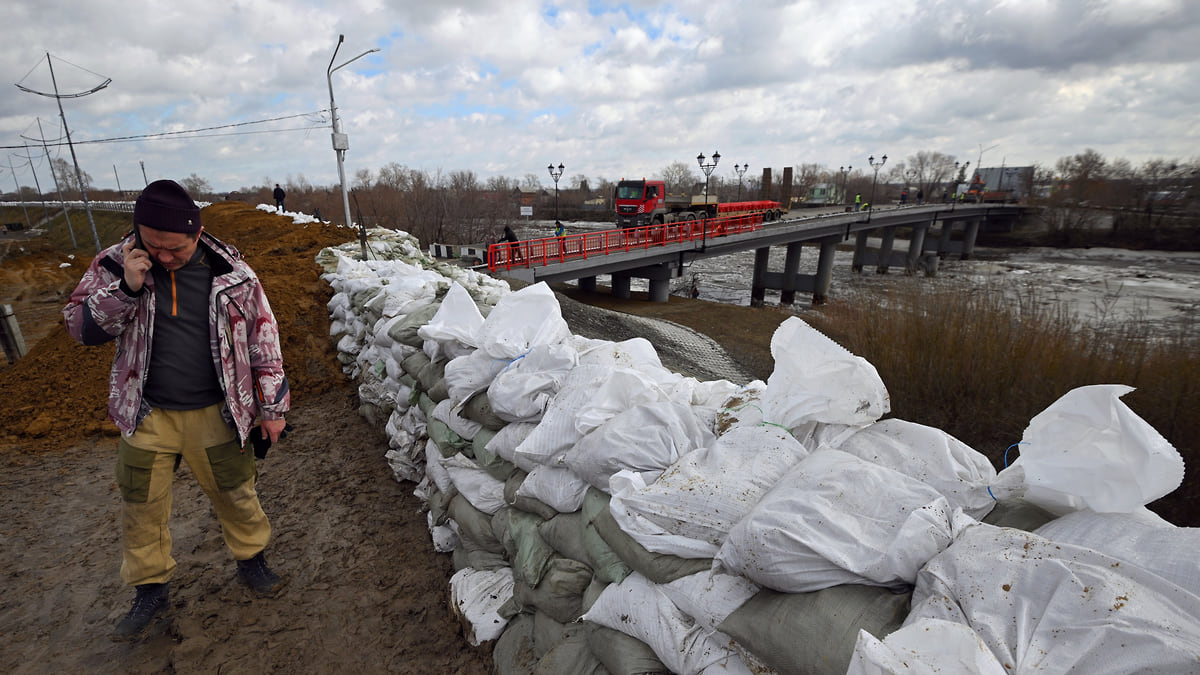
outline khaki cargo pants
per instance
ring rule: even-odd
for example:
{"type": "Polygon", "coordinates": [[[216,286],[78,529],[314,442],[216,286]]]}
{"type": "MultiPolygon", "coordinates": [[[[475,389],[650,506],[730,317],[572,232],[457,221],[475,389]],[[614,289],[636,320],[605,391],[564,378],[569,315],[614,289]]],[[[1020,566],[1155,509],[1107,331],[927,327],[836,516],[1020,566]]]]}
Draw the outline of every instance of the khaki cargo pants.
{"type": "Polygon", "coordinates": [[[172,540],[168,524],[172,503],[172,481],[181,459],[186,462],[212,503],[222,527],[223,537],[235,560],[249,559],[265,548],[271,533],[270,524],[260,505],[255,487],[256,471],[252,450],[238,446],[235,432],[227,425],[221,414],[221,403],[201,409],[181,411],[154,408],[132,436],[120,440],[116,473],[123,500],[121,523],[124,547],[121,578],[128,585],[167,582],[177,565],[171,554],[172,540]]]}

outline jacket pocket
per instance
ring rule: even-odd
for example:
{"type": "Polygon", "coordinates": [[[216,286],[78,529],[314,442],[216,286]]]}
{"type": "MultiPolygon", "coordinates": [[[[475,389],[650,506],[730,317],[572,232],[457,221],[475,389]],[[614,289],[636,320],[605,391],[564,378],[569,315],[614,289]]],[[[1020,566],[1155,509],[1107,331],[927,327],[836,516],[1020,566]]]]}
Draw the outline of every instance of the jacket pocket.
{"type": "Polygon", "coordinates": [[[235,439],[228,442],[206,448],[206,452],[217,487],[221,490],[228,490],[238,487],[256,476],[256,469],[253,454],[243,450],[235,439]]]}

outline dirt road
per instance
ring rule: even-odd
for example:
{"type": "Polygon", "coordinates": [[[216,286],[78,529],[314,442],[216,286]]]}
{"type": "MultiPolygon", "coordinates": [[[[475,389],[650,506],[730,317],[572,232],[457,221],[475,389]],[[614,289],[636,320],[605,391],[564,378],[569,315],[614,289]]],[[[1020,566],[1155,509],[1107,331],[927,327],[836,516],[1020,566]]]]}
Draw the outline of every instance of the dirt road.
{"type": "MultiPolygon", "coordinates": [[[[141,644],[114,644],[106,636],[128,608],[134,593],[120,583],[119,494],[113,476],[116,434],[103,409],[112,347],[84,348],[71,341],[59,324],[58,311],[83,269],[83,261],[68,267],[54,254],[9,254],[3,259],[5,303],[18,297],[24,332],[41,337],[17,365],[0,370],[0,490],[0,567],[4,576],[0,607],[0,671],[8,673],[81,672],[148,673],[283,672],[491,673],[490,645],[471,648],[449,606],[450,555],[435,554],[412,483],[396,483],[385,459],[386,439],[359,416],[356,391],[341,372],[329,334],[328,285],[319,279],[314,257],[321,248],[353,239],[342,231],[317,225],[293,226],[291,220],[227,202],[204,209],[205,228],[241,249],[263,280],[282,330],[285,363],[293,391],[292,433],[260,463],[259,493],[274,530],[267,561],[290,581],[280,598],[256,600],[236,581],[234,564],[223,544],[216,516],[184,466],[175,481],[172,527],[178,570],[171,586],[171,612],[141,644]]],[[[769,337],[783,315],[673,298],[671,303],[638,303],[639,309],[702,329],[730,348],[739,367],[762,378],[770,372],[769,337]],[[716,310],[737,314],[713,319],[716,310]]],[[[593,336],[612,316],[585,322],[593,336]]],[[[605,304],[602,297],[584,298],[586,302],[605,304]]]]}

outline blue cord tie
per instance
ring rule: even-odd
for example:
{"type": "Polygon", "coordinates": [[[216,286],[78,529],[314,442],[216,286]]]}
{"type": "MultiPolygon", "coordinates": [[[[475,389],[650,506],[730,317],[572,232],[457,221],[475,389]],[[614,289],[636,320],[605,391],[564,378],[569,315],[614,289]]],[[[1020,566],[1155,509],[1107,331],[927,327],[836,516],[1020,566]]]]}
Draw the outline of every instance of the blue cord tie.
{"type": "MultiPolygon", "coordinates": [[[[1022,441],[1011,445],[1007,447],[1003,457],[1004,465],[1004,469],[1008,468],[1008,454],[1011,449],[1020,445],[1025,444],[1029,444],[1029,442],[1022,441]]],[[[994,501],[998,501],[992,492],[991,486],[987,486],[987,491],[994,501]]]]}

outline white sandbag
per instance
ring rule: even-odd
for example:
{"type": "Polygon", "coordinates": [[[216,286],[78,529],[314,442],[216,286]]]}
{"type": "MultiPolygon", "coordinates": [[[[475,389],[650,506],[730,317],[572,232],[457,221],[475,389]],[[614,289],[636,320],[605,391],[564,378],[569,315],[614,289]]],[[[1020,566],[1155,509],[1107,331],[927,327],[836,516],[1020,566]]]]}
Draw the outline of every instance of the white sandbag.
{"type": "Polygon", "coordinates": [[[540,344],[552,344],[560,341],[571,333],[561,314],[561,309],[553,292],[543,281],[503,296],[485,320],[478,332],[478,346],[496,358],[514,359],[540,344]]]}
{"type": "Polygon", "coordinates": [[[677,607],[702,627],[715,631],[724,620],[758,592],[760,587],[743,577],[712,570],[708,570],[671,581],[659,587],[677,607]]]}
{"type": "Polygon", "coordinates": [[[470,459],[459,454],[441,460],[441,464],[449,476],[454,486],[474,508],[488,515],[494,514],[506,505],[503,498],[504,482],[494,478],[470,459]]]}
{"type": "Polygon", "coordinates": [[[483,317],[471,296],[458,282],[452,282],[449,289],[443,298],[438,311],[428,323],[417,330],[417,335],[425,340],[432,340],[440,344],[449,345],[455,342],[471,348],[478,347],[478,332],[484,321],[483,317]]]}
{"type": "Polygon", "coordinates": [[[670,672],[685,675],[694,675],[719,662],[724,662],[731,673],[751,673],[742,663],[741,669],[733,665],[741,661],[740,656],[728,647],[729,639],[720,640],[680,611],[656,585],[638,573],[632,573],[619,584],[609,584],[582,618],[638,639],[650,646],[670,672]]]}
{"type": "Polygon", "coordinates": [[[1000,488],[1005,496],[1018,496],[1058,515],[1085,508],[1100,512],[1130,512],[1172,492],[1182,483],[1184,472],[1183,460],[1176,449],[1157,431],[1118,399],[1134,388],[1122,385],[1091,385],[1071,390],[1032,419],[1023,436],[1020,448],[1021,456],[998,476],[993,492],[1000,488]]]}
{"type": "Polygon", "coordinates": [[[922,619],[892,633],[880,640],[865,631],[860,631],[847,675],[893,675],[902,673],[906,675],[1009,675],[1009,671],[1004,668],[979,637],[967,625],[936,619],[922,619]]]}
{"type": "Polygon", "coordinates": [[[576,413],[575,427],[579,434],[585,435],[600,427],[615,416],[640,404],[668,400],[668,395],[658,385],[656,381],[639,371],[623,367],[611,369],[609,376],[595,388],[589,399],[576,413]]]}
{"type": "Polygon", "coordinates": [[[503,361],[504,367],[497,372],[488,388],[489,403],[497,416],[510,422],[537,421],[541,419],[548,404],[557,393],[570,371],[576,367],[578,355],[573,347],[563,342],[546,345],[536,345],[524,356],[514,361],[503,361]]]}
{"type": "Polygon", "coordinates": [[[516,492],[516,496],[536,499],[549,506],[559,513],[571,513],[581,509],[589,485],[570,469],[564,466],[554,466],[540,465],[533,468],[524,479],[516,492]]]}
{"type": "Polygon", "coordinates": [[[728,396],[719,406],[718,411],[714,424],[714,432],[719,436],[735,428],[743,426],[757,426],[763,423],[762,399],[766,389],[766,383],[760,380],[755,380],[732,391],[728,396]]]}
{"type": "Polygon", "coordinates": [[[506,425],[498,431],[494,437],[488,441],[485,447],[487,451],[505,460],[514,463],[515,450],[538,425],[531,423],[513,422],[506,425]]]}
{"type": "Polygon", "coordinates": [[[530,471],[536,466],[560,460],[563,453],[572,448],[582,435],[576,428],[575,423],[578,413],[588,402],[598,387],[612,375],[612,369],[607,367],[580,365],[573,369],[563,382],[559,391],[549,403],[541,421],[516,449],[511,461],[523,470],[530,471]]]}
{"type": "Polygon", "coordinates": [[[430,532],[432,542],[435,551],[441,553],[446,553],[453,552],[456,548],[458,544],[458,537],[454,529],[448,526],[435,524],[432,512],[427,512],[427,526],[430,532]]]}
{"type": "Polygon", "coordinates": [[[492,383],[496,375],[508,366],[508,361],[494,357],[482,350],[472,350],[471,352],[450,360],[444,368],[444,378],[449,398],[455,401],[463,401],[475,393],[488,388],[492,383]]]}
{"type": "Polygon", "coordinates": [[[624,368],[650,372],[662,369],[661,361],[652,344],[644,338],[639,337],[619,342],[605,341],[591,341],[580,343],[573,343],[580,349],[578,359],[580,365],[591,365],[612,368],[624,368]]]}
{"type": "Polygon", "coordinates": [[[734,525],[747,515],[768,489],[795,464],[808,454],[807,450],[784,430],[770,426],[736,428],[701,448],[680,457],[653,482],[622,474],[619,488],[613,483],[610,510],[621,527],[648,550],[690,557],[713,557],[734,525]],[[671,537],[652,534],[638,523],[642,519],[651,521],[671,537]],[[673,537],[681,537],[688,541],[676,542],[673,537]],[[682,543],[682,548],[667,542],[682,543]],[[686,548],[692,555],[682,555],[686,548]]]}
{"type": "Polygon", "coordinates": [[[1024,531],[981,524],[965,525],[948,549],[928,562],[918,578],[906,627],[924,619],[940,619],[969,625],[1009,673],[1086,673],[1090,675],[1195,672],[1200,659],[1200,596],[1159,576],[1096,551],[1053,541],[1024,531]]]}
{"type": "Polygon", "coordinates": [[[451,492],[454,488],[454,483],[443,463],[445,459],[442,455],[434,439],[427,439],[425,446],[425,453],[426,463],[425,468],[426,474],[441,492],[451,492]]]}
{"type": "Polygon", "coordinates": [[[746,517],[733,527],[716,557],[723,569],[744,575],[764,587],[787,593],[809,592],[841,584],[862,584],[901,588],[914,582],[918,569],[952,542],[951,511],[946,499],[929,486],[893,470],[836,450],[822,450],[802,459],[769,489],[746,517]]]}
{"type": "MultiPolygon", "coordinates": [[[[683,456],[712,442],[714,437],[711,431],[695,416],[690,407],[670,401],[655,401],[634,405],[610,418],[598,428],[582,437],[564,456],[564,463],[586,481],[601,490],[609,491],[609,478],[618,471],[625,470],[640,472],[664,470],[683,456]]],[[[609,382],[621,379],[621,374],[617,373],[609,382]]]]}
{"type": "Polygon", "coordinates": [[[715,429],[716,418],[723,405],[729,398],[731,394],[739,390],[740,386],[726,380],[700,381],[692,377],[681,377],[675,384],[666,389],[668,399],[691,407],[694,413],[705,427],[711,430],[715,429]]]}
{"type": "Polygon", "coordinates": [[[482,429],[482,425],[459,415],[459,409],[454,400],[448,398],[439,402],[434,408],[432,417],[440,421],[465,440],[471,440],[482,429]]]}
{"type": "Polygon", "coordinates": [[[465,568],[453,574],[450,581],[451,604],[457,616],[465,621],[466,637],[473,647],[499,637],[508,623],[497,611],[513,596],[513,577],[511,568],[483,571],[465,568]]]}
{"type": "Polygon", "coordinates": [[[885,419],[863,428],[839,443],[835,448],[865,460],[893,469],[929,485],[945,496],[952,508],[960,508],[968,515],[979,521],[994,507],[995,499],[988,492],[988,486],[996,479],[996,472],[988,458],[946,432],[932,427],[897,419],[885,419]]]}
{"type": "Polygon", "coordinates": [[[811,422],[864,426],[878,420],[890,410],[889,395],[874,366],[861,357],[854,355],[797,317],[790,317],[776,329],[771,342],[771,351],[776,367],[769,377],[763,400],[764,417],[769,422],[792,428],[811,422]]]}
{"type": "Polygon", "coordinates": [[[1086,510],[1066,514],[1038,528],[1035,533],[1050,540],[1091,549],[1154,573],[1182,587],[1200,593],[1200,528],[1178,528],[1144,507],[1131,513],[1102,513],[1086,510]]]}

